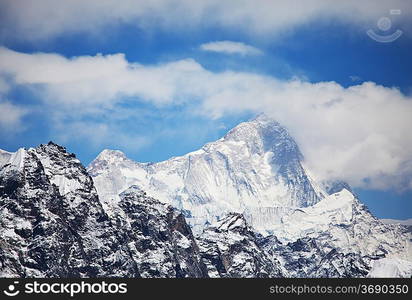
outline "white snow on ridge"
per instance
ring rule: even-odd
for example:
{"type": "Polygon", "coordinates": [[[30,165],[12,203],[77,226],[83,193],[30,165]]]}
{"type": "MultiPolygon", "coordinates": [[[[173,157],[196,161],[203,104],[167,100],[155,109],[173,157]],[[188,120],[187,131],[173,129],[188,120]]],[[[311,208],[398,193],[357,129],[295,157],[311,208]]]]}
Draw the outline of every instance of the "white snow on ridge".
{"type": "Polygon", "coordinates": [[[383,223],[388,224],[398,224],[408,226],[412,226],[412,218],[410,219],[403,220],[391,219],[380,219],[383,223]]]}
{"type": "Polygon", "coordinates": [[[11,166],[17,169],[19,169],[23,168],[24,164],[24,160],[26,153],[27,150],[23,149],[25,148],[19,148],[18,151],[12,154],[8,162],[6,163],[11,164],[11,166]]]}
{"type": "Polygon", "coordinates": [[[119,194],[133,185],[146,192],[150,196],[173,206],[183,212],[194,233],[198,234],[210,224],[216,224],[228,213],[242,213],[250,226],[263,235],[273,234],[283,243],[293,242],[301,238],[313,238],[320,247],[319,251],[326,254],[333,250],[346,254],[354,253],[372,258],[390,257],[412,262],[412,246],[409,234],[403,226],[392,224],[385,224],[370,213],[349,190],[349,186],[343,182],[336,184],[332,181],[328,183],[328,187],[324,187],[303,163],[303,159],[295,142],[278,123],[261,117],[252,121],[239,124],[221,139],[207,144],[199,150],[158,163],[140,163],[130,160],[120,151],[105,150],[88,166],[88,172],[92,177],[103,206],[109,214],[116,211],[119,194]],[[328,196],[326,190],[333,194],[328,196]]]}
{"type": "Polygon", "coordinates": [[[322,199],[326,193],[306,174],[306,170],[300,161],[301,155],[294,141],[278,123],[261,117],[250,122],[242,123],[233,129],[223,138],[207,144],[199,150],[158,163],[138,163],[126,158],[122,152],[113,150],[104,150],[87,168],[92,177],[102,202],[108,210],[119,201],[118,194],[132,185],[137,185],[149,195],[186,212],[186,217],[191,226],[202,228],[207,223],[212,223],[228,212],[238,212],[247,214],[252,224],[261,227],[265,224],[278,223],[282,214],[292,208],[310,205],[322,199]],[[259,219],[262,215],[264,220],[259,219]]]}
{"type": "Polygon", "coordinates": [[[345,253],[349,253],[353,252],[372,256],[385,254],[410,261],[412,261],[412,246],[409,235],[403,234],[398,225],[390,225],[384,224],[378,219],[372,216],[354,196],[352,193],[345,189],[340,192],[331,195],[310,207],[297,209],[288,215],[282,216],[282,222],[274,226],[272,232],[280,241],[287,242],[295,241],[300,238],[309,237],[313,237],[320,241],[321,240],[331,248],[335,248],[345,253]]]}
{"type": "Polygon", "coordinates": [[[11,152],[10,152],[0,149],[0,167],[1,167],[6,164],[7,164],[10,159],[10,157],[15,153],[11,152]]]}
{"type": "MultiPolygon", "coordinates": [[[[44,168],[46,174],[49,178],[50,182],[54,184],[59,188],[59,192],[61,195],[65,195],[69,193],[74,192],[82,187],[84,179],[78,174],[80,176],[68,176],[72,173],[76,171],[76,168],[60,168],[56,166],[54,162],[48,158],[48,156],[40,152],[36,152],[36,156],[38,157],[42,164],[44,168]]],[[[76,162],[80,162],[76,159],[75,160],[76,162]]]]}
{"type": "Polygon", "coordinates": [[[394,258],[384,258],[373,262],[372,268],[367,277],[376,278],[412,278],[412,262],[400,259],[394,258]]]}
{"type": "Polygon", "coordinates": [[[292,212],[282,218],[281,223],[274,226],[273,233],[285,242],[293,241],[311,234],[329,230],[329,224],[348,224],[352,221],[353,209],[353,202],[356,201],[352,193],[346,190],[340,192],[332,195],[322,200],[313,206],[296,209],[292,212]]]}
{"type": "Polygon", "coordinates": [[[59,189],[60,195],[65,195],[72,194],[72,199],[71,204],[76,205],[83,200],[77,195],[78,190],[82,188],[90,179],[86,173],[82,174],[78,172],[78,165],[80,165],[80,161],[73,156],[67,154],[65,158],[69,160],[71,164],[70,168],[63,162],[56,160],[56,158],[52,159],[47,151],[61,151],[54,147],[61,147],[54,144],[49,146],[41,145],[39,147],[26,149],[22,148],[18,149],[15,153],[11,153],[1,150],[0,154],[0,158],[9,157],[7,161],[2,165],[0,167],[6,165],[7,170],[13,170],[20,171],[24,168],[26,161],[26,156],[32,164],[35,162],[29,159],[32,157],[36,157],[43,167],[46,174],[51,183],[55,184],[59,189]]]}

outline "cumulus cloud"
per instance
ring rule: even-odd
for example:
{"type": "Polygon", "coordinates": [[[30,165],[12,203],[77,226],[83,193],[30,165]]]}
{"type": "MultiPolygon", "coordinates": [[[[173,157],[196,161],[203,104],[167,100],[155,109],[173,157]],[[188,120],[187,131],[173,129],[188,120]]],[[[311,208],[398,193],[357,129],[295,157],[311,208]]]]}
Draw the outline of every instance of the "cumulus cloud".
{"type": "Polygon", "coordinates": [[[217,117],[225,113],[247,110],[254,111],[263,111],[287,127],[298,143],[305,156],[306,163],[320,179],[339,179],[347,181],[353,186],[358,187],[385,189],[390,187],[405,188],[412,188],[412,138],[410,134],[412,107],[412,99],[405,96],[396,89],[380,86],[370,82],[345,88],[334,82],[309,83],[297,80],[259,85],[245,91],[228,90],[214,95],[205,102],[203,110],[217,117]]]}
{"type": "Polygon", "coordinates": [[[200,49],[206,51],[217,52],[229,54],[252,55],[261,55],[262,51],[254,47],[240,42],[226,41],[217,41],[213,42],[205,43],[201,45],[200,44],[200,49]]]}
{"type": "MultiPolygon", "coordinates": [[[[192,59],[183,60],[157,65],[145,65],[128,62],[122,54],[87,56],[68,58],[59,55],[39,53],[31,54],[20,53],[4,48],[0,48],[0,68],[12,84],[28,86],[48,105],[65,113],[91,113],[95,109],[114,109],[124,101],[146,101],[158,106],[189,104],[193,112],[213,119],[227,115],[248,112],[265,112],[287,127],[298,143],[305,156],[305,162],[319,179],[342,179],[357,187],[380,188],[384,189],[392,187],[412,188],[412,137],[410,133],[412,109],[412,99],[395,88],[381,86],[371,82],[366,82],[346,88],[334,82],[311,83],[300,79],[285,80],[253,73],[228,71],[222,72],[211,72],[192,59]]],[[[107,137],[105,124],[95,132],[102,132],[103,138],[107,137]]]]}
{"type": "Polygon", "coordinates": [[[177,61],[161,65],[144,66],[137,63],[130,63],[126,61],[124,54],[86,56],[76,57],[69,59],[57,54],[47,54],[43,53],[29,54],[16,52],[0,46],[0,68],[3,73],[13,77],[15,84],[32,86],[42,97],[46,101],[63,104],[87,106],[94,105],[109,105],[121,96],[133,96],[152,101],[158,104],[166,103],[178,100],[171,97],[182,87],[193,74],[203,70],[199,64],[190,59],[177,61]]]}
{"type": "Polygon", "coordinates": [[[133,24],[139,27],[150,28],[160,27],[167,30],[214,26],[231,29],[235,28],[254,35],[265,34],[277,35],[311,21],[320,21],[326,19],[340,20],[344,22],[356,24],[374,25],[379,17],[388,14],[389,10],[394,8],[400,9],[402,13],[399,17],[409,22],[412,9],[409,1],[399,0],[390,0],[382,1],[368,0],[360,1],[356,0],[336,1],[332,4],[327,0],[308,0],[304,1],[296,0],[278,1],[256,0],[159,0],[155,1],[137,0],[90,0],[86,1],[80,0],[63,1],[47,0],[30,1],[20,0],[3,0],[0,5],[0,17],[2,21],[2,36],[10,38],[19,38],[27,40],[49,39],[65,32],[76,32],[99,33],[110,25],[123,24],[133,24]]]}

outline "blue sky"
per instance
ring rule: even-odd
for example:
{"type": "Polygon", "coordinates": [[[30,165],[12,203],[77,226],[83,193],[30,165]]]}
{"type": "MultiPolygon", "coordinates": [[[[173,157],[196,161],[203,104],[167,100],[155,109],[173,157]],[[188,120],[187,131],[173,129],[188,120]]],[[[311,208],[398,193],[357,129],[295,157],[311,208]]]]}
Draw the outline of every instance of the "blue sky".
{"type": "Polygon", "coordinates": [[[330,8],[325,1],[313,1],[309,8],[294,6],[292,1],[272,5],[263,11],[252,8],[249,0],[235,7],[233,1],[196,4],[178,0],[175,10],[164,9],[171,2],[166,0],[146,11],[140,1],[131,1],[121,7],[113,1],[107,1],[106,9],[75,1],[58,4],[41,0],[36,7],[29,7],[20,1],[3,3],[2,30],[0,34],[0,107],[3,111],[0,123],[0,148],[10,151],[33,146],[52,140],[65,146],[87,164],[104,148],[123,150],[129,157],[138,161],[159,161],[195,150],[225,134],[229,129],[263,111],[277,119],[295,136],[309,164],[315,167],[320,176],[342,179],[351,183],[362,200],[379,218],[412,218],[412,141],[409,133],[412,89],[412,62],[410,55],[412,44],[410,9],[401,1],[382,1],[381,5],[361,4],[351,1],[341,7],[330,8]],[[403,33],[396,41],[380,44],[365,33],[369,28],[387,36],[399,28],[403,33]],[[392,21],[392,28],[386,32],[377,28],[376,21],[386,16],[392,21]],[[389,13],[394,8],[401,8],[401,15],[389,13]]]}

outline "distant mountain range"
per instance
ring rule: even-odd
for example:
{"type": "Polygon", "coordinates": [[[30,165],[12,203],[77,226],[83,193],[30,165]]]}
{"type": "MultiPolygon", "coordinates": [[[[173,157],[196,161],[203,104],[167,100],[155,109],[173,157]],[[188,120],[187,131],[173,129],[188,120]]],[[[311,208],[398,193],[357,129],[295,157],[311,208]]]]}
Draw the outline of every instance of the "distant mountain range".
{"type": "Polygon", "coordinates": [[[410,277],[412,273],[412,258],[411,235],[408,225],[375,218],[353,193],[345,182],[321,181],[305,165],[303,156],[294,140],[283,126],[263,115],[250,121],[241,123],[217,141],[205,145],[199,150],[158,163],[139,163],[128,159],[124,153],[116,150],[104,150],[86,169],[75,156],[62,147],[53,143],[15,152],[0,151],[0,277],[7,277],[298,277],[410,277]]]}

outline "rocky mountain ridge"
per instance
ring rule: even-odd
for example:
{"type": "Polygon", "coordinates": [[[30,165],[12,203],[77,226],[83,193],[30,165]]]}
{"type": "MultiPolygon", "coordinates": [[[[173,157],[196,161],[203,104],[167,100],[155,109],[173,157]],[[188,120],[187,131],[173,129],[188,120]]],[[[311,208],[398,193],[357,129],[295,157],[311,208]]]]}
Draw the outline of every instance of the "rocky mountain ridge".
{"type": "Polygon", "coordinates": [[[199,150],[158,163],[139,163],[128,159],[125,154],[117,150],[105,150],[88,166],[88,172],[92,176],[103,203],[108,210],[119,201],[118,194],[131,185],[136,185],[153,197],[171,205],[183,211],[187,220],[196,233],[200,233],[205,225],[213,223],[226,214],[232,212],[243,213],[254,228],[263,232],[281,221],[281,217],[288,213],[292,209],[310,206],[318,202],[328,194],[314,179],[304,164],[302,155],[297,145],[286,129],[276,122],[262,115],[251,121],[241,123],[219,140],[207,144],[199,150]]]}
{"type": "Polygon", "coordinates": [[[260,118],[232,130],[224,138],[182,158],[175,158],[157,165],[136,163],[128,159],[120,151],[104,151],[87,171],[76,157],[61,146],[51,143],[28,149],[20,149],[14,153],[0,151],[0,277],[271,277],[408,277],[412,275],[411,233],[407,227],[397,224],[385,224],[371,214],[344,182],[317,183],[305,168],[298,148],[286,131],[280,129],[279,124],[260,118]],[[219,181],[229,183],[231,189],[235,187],[241,199],[233,199],[234,205],[227,198],[214,198],[219,181]],[[167,196],[174,179],[175,197],[180,192],[181,198],[156,199],[142,188],[143,183],[156,187],[155,193],[167,196]],[[208,182],[214,187],[206,189],[210,199],[204,198],[205,193],[195,196],[208,182]],[[185,206],[184,193],[192,197],[189,206],[185,206]],[[222,160],[227,162],[228,171],[220,169],[222,160]],[[218,179],[212,182],[210,176],[214,171],[218,179]],[[266,145],[265,134],[274,140],[266,145]],[[241,158],[234,157],[246,146],[241,158]],[[268,198],[271,191],[277,191],[276,197],[268,198]],[[282,189],[285,198],[277,197],[282,189]],[[242,197],[248,192],[255,197],[242,197]],[[258,179],[264,182],[259,186],[258,179]],[[206,217],[200,218],[203,211],[206,217]]]}
{"type": "Polygon", "coordinates": [[[0,277],[187,277],[204,277],[199,262],[196,258],[197,252],[190,244],[193,240],[193,236],[182,215],[175,212],[172,208],[131,189],[122,192],[118,215],[109,218],[100,202],[91,178],[75,156],[56,144],[50,143],[36,148],[18,150],[0,170],[0,277]]]}

